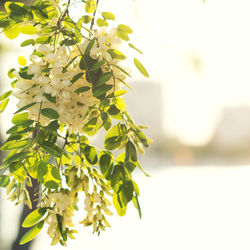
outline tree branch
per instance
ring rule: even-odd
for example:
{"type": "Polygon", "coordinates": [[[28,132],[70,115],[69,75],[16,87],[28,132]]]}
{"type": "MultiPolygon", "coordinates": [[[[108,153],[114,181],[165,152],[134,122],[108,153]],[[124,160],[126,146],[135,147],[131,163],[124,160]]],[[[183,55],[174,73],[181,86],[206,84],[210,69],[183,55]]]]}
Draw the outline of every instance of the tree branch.
{"type": "Polygon", "coordinates": [[[99,0],[97,0],[96,3],[96,10],[94,11],[93,18],[91,22],[90,30],[94,29],[93,28],[94,23],[95,19],[96,12],[98,7],[99,0]]]}

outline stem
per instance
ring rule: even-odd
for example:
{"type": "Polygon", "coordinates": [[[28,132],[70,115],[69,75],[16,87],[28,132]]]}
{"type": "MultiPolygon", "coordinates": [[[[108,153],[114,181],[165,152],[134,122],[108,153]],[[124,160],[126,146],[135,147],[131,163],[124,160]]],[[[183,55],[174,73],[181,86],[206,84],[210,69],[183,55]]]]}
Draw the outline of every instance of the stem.
{"type": "Polygon", "coordinates": [[[96,3],[96,9],[95,9],[91,23],[90,30],[92,30],[94,25],[95,17],[98,5],[99,1],[100,0],[97,0],[96,3]]]}

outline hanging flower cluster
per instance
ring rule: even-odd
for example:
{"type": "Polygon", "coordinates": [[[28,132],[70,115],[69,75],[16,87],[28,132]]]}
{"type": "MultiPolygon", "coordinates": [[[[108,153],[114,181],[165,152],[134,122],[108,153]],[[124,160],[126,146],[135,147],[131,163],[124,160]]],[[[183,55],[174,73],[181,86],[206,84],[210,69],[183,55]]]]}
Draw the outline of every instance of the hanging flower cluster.
{"type": "MultiPolygon", "coordinates": [[[[24,244],[34,238],[42,228],[44,223],[48,224],[48,234],[52,239],[52,244],[60,243],[65,246],[68,238],[73,238],[75,233],[73,219],[74,211],[78,210],[79,194],[84,194],[84,205],[83,220],[79,222],[85,226],[92,226],[94,232],[98,233],[110,226],[105,216],[113,214],[109,207],[113,204],[120,216],[125,215],[128,202],[133,201],[141,216],[139,201],[139,188],[132,178],[132,173],[136,167],[142,168],[137,158],[137,151],[143,153],[143,147],[149,147],[149,141],[141,130],[143,127],[135,124],[126,109],[126,104],[123,95],[127,92],[121,87],[130,88],[126,82],[131,70],[121,65],[126,56],[118,50],[123,41],[129,42],[129,36],[133,31],[129,26],[121,24],[114,28],[108,29],[108,22],[116,18],[111,12],[102,12],[100,17],[95,22],[97,3],[93,0],[83,1],[86,14],[76,22],[69,15],[70,0],[65,7],[60,7],[60,1],[54,5],[50,1],[40,0],[30,7],[16,2],[5,3],[6,12],[0,12],[0,26],[7,37],[13,39],[22,33],[33,37],[22,42],[21,46],[33,46],[34,50],[30,57],[30,64],[26,65],[26,59],[19,56],[20,69],[10,69],[8,75],[15,80],[10,84],[14,88],[0,96],[0,113],[4,110],[11,96],[18,98],[17,109],[12,119],[13,126],[6,132],[9,136],[7,140],[1,147],[1,151],[9,151],[1,166],[0,186],[6,188],[9,198],[17,203],[23,202],[31,208],[32,204],[27,187],[32,186],[32,179],[36,179],[41,187],[38,193],[39,204],[24,220],[23,227],[32,227],[21,239],[20,244],[24,244]],[[89,138],[103,128],[106,132],[103,150],[97,148],[89,143],[89,138]],[[95,23],[101,28],[94,28],[95,23]]],[[[144,76],[148,77],[148,73],[138,59],[134,58],[135,65],[144,76]]],[[[133,44],[127,43],[130,47],[141,53],[133,44]]]]}

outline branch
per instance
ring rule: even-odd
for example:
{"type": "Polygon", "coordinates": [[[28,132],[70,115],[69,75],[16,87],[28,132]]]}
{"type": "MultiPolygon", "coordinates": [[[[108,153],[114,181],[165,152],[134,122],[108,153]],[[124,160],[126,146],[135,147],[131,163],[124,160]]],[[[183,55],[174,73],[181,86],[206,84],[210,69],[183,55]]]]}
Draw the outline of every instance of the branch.
{"type": "Polygon", "coordinates": [[[100,0],[97,0],[96,3],[96,10],[94,11],[93,18],[91,22],[90,30],[92,30],[94,23],[96,13],[99,1],[100,0]]]}

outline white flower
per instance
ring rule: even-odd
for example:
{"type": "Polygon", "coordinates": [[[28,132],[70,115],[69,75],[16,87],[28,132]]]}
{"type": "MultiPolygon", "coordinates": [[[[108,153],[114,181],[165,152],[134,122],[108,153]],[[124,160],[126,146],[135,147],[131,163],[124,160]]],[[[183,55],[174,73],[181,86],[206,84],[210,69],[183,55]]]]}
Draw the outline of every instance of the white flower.
{"type": "Polygon", "coordinates": [[[43,54],[44,55],[51,53],[53,49],[52,48],[50,45],[44,44],[42,44],[37,47],[37,51],[43,54]]]}
{"type": "Polygon", "coordinates": [[[39,78],[38,76],[37,82],[40,84],[44,85],[49,83],[50,81],[49,77],[44,76],[40,76],[39,78]]]}
{"type": "Polygon", "coordinates": [[[44,62],[39,56],[35,55],[31,55],[30,59],[33,63],[34,64],[41,66],[45,65],[44,64],[44,62]]]}
{"type": "Polygon", "coordinates": [[[50,53],[45,56],[45,60],[51,63],[52,63],[58,60],[58,56],[57,55],[53,53],[50,53]]]}
{"type": "Polygon", "coordinates": [[[40,65],[32,64],[29,66],[27,73],[28,71],[28,74],[41,74],[42,69],[41,69],[40,65]]]}

